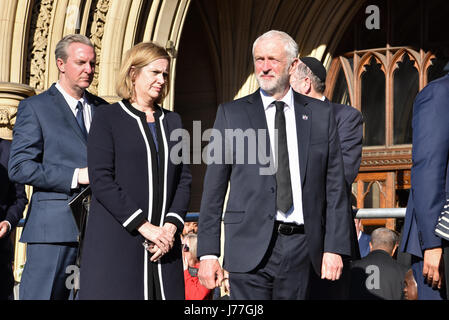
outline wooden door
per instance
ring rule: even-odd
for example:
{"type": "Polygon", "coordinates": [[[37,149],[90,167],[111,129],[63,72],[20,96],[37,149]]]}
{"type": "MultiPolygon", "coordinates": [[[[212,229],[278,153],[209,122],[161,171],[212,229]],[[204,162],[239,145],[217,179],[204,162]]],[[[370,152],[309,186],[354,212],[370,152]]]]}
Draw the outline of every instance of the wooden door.
{"type": "MultiPolygon", "coordinates": [[[[352,187],[352,192],[357,201],[357,208],[391,208],[395,207],[395,182],[396,176],[395,172],[361,172],[357,177],[352,187]]],[[[389,219],[363,219],[362,223],[365,226],[385,226],[390,229],[395,230],[395,219],[389,219]]]]}

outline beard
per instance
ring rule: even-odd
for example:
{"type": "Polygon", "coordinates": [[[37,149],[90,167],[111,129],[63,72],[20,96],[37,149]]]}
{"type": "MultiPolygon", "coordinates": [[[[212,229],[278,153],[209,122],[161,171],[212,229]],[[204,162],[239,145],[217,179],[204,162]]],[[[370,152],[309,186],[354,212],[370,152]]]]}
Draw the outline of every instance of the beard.
{"type": "Polygon", "coordinates": [[[272,96],[276,93],[283,92],[285,89],[289,84],[289,74],[287,69],[283,73],[272,79],[263,79],[261,78],[261,74],[256,75],[256,79],[259,85],[259,87],[272,96]]]}

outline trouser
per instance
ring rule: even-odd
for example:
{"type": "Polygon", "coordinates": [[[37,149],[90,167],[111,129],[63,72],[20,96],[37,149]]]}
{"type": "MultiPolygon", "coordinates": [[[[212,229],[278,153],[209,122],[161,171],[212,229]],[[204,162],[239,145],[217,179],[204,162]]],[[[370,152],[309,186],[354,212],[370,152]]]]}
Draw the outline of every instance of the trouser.
{"type": "Polygon", "coordinates": [[[229,274],[230,286],[230,299],[241,300],[302,300],[308,298],[309,284],[309,274],[312,267],[306,243],[305,234],[295,234],[287,235],[279,234],[275,230],[268,250],[263,260],[255,270],[247,273],[236,273],[232,272],[229,274]]]}
{"type": "Polygon", "coordinates": [[[73,275],[77,251],[77,243],[27,243],[27,260],[22,275],[19,291],[19,296],[20,300],[68,300],[72,282],[67,278],[73,275]],[[68,270],[69,266],[74,266],[68,270]]]}

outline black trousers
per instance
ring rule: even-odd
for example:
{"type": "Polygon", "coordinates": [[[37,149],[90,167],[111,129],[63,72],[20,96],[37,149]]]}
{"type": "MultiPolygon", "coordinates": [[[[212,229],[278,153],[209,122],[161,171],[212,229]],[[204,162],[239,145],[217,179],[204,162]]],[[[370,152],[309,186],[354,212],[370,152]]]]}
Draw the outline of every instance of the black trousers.
{"type": "Polygon", "coordinates": [[[247,273],[229,273],[230,289],[230,299],[239,300],[302,300],[308,298],[309,284],[309,274],[312,267],[304,234],[281,235],[274,231],[270,245],[265,256],[262,261],[255,270],[247,273]]]}

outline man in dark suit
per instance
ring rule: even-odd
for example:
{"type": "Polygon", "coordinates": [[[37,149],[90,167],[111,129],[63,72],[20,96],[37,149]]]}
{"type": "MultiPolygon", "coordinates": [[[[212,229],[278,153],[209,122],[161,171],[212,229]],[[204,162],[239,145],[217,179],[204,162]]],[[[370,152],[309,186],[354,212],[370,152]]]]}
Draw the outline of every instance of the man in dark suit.
{"type": "Polygon", "coordinates": [[[68,35],[57,44],[55,52],[56,60],[59,71],[59,81],[46,91],[36,96],[23,100],[19,105],[14,132],[9,165],[9,175],[12,181],[33,186],[33,193],[22,236],[21,241],[27,243],[27,260],[22,276],[19,295],[21,299],[67,299],[71,288],[67,284],[67,267],[75,264],[77,250],[78,230],[68,203],[85,186],[89,183],[87,171],[87,135],[90,129],[90,124],[95,107],[107,102],[85,91],[93,79],[96,55],[93,46],[87,37],[80,35],[68,35]]]}
{"type": "Polygon", "coordinates": [[[24,187],[22,184],[13,183],[9,180],[7,171],[11,141],[0,138],[0,284],[0,300],[13,300],[13,292],[14,280],[12,268],[13,252],[13,247],[9,236],[12,230],[14,230],[22,216],[27,203],[27,199],[24,187]]]}
{"type": "MultiPolygon", "coordinates": [[[[296,72],[294,72],[290,78],[290,84],[295,91],[313,98],[321,100],[329,103],[333,109],[336,120],[339,139],[343,158],[345,179],[349,205],[347,212],[351,219],[349,230],[351,230],[351,259],[360,259],[360,254],[356,229],[353,219],[352,209],[350,205],[350,200],[352,184],[358,173],[361,160],[363,132],[363,127],[362,114],[356,109],[350,106],[331,102],[324,96],[326,76],[326,70],[321,62],[317,59],[313,57],[304,57],[299,60],[296,72]]],[[[349,261],[345,261],[345,266],[342,278],[338,281],[332,283],[327,280],[321,280],[316,277],[312,277],[311,295],[311,299],[345,299],[349,293],[349,272],[344,272],[348,269],[349,261]]]]}
{"type": "Polygon", "coordinates": [[[413,272],[418,285],[418,299],[434,300],[447,299],[447,292],[448,284],[444,285],[444,280],[449,278],[448,268],[449,260],[447,249],[449,243],[434,232],[441,212],[445,210],[446,201],[449,197],[449,125],[449,74],[429,83],[417,96],[414,103],[412,123],[413,131],[413,138],[411,180],[411,188],[407,206],[406,214],[400,250],[411,254],[413,272]]]}
{"type": "Polygon", "coordinates": [[[200,259],[199,279],[208,288],[219,286],[223,278],[223,272],[217,258],[220,254],[220,226],[226,192],[230,182],[230,190],[224,218],[225,238],[224,267],[229,273],[231,299],[305,299],[308,295],[308,285],[311,268],[324,279],[335,280],[340,277],[342,268],[342,255],[350,255],[348,203],[343,172],[343,165],[334,114],[328,104],[296,93],[289,87],[289,76],[296,66],[298,49],[294,40],[286,33],[272,30],[262,35],[254,42],[253,51],[255,74],[261,89],[248,96],[219,106],[208,152],[212,159],[209,163],[205,178],[199,221],[198,238],[198,255],[200,259]],[[234,148],[234,140],[243,139],[242,134],[248,138],[247,150],[244,143],[234,148]]]}
{"type": "Polygon", "coordinates": [[[351,284],[350,295],[351,299],[360,300],[400,300],[404,298],[405,278],[407,269],[392,258],[397,247],[398,243],[398,237],[395,232],[386,228],[377,228],[372,232],[370,246],[370,253],[365,257],[360,260],[351,261],[351,284]]]}

